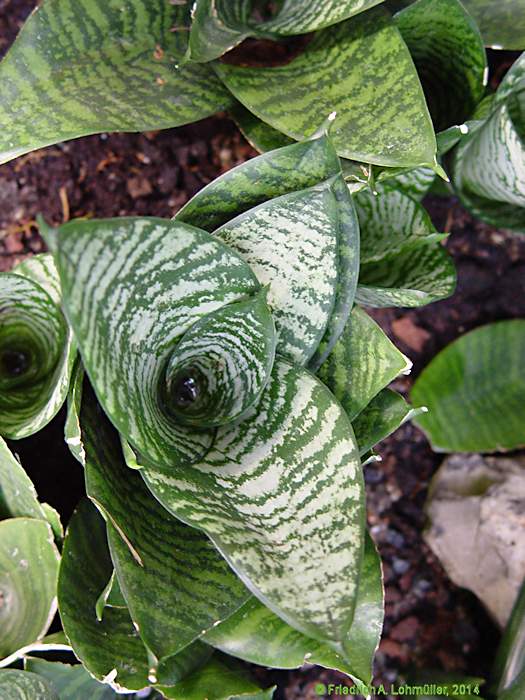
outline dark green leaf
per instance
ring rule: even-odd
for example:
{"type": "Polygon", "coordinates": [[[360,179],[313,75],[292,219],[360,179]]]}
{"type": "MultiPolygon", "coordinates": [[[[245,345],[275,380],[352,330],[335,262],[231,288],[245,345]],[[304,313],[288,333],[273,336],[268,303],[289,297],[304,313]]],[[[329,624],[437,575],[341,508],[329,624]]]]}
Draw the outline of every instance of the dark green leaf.
{"type": "Polygon", "coordinates": [[[412,364],[393,344],[381,329],[370,317],[367,313],[358,307],[354,307],[344,331],[331,354],[318,372],[318,376],[331,390],[343,406],[349,417],[352,421],[377,394],[400,374],[409,372],[412,364]]]}
{"type": "Polygon", "coordinates": [[[337,648],[344,642],[353,617],[362,552],[364,521],[362,473],[350,423],[331,393],[308,372],[278,358],[269,384],[254,416],[236,426],[220,429],[213,447],[201,462],[190,467],[173,465],[169,473],[146,467],[141,473],[154,494],[168,510],[184,521],[205,530],[251,591],[292,626],[318,639],[326,640],[337,648]]]}
{"type": "Polygon", "coordinates": [[[52,242],[55,246],[66,311],[78,341],[84,364],[102,406],[123,437],[149,461],[167,468],[176,460],[192,461],[203,455],[211,444],[212,432],[201,432],[185,427],[171,415],[164,404],[164,397],[159,388],[164,382],[165,370],[177,341],[191,325],[201,317],[230,303],[244,298],[258,291],[260,287],[251,269],[238,255],[204,231],[175,222],[152,218],[123,218],[103,221],[76,221],[61,227],[52,242]]]}
{"type": "Polygon", "coordinates": [[[24,517],[40,519],[46,519],[46,516],[38,499],[35,488],[23,468],[8,448],[4,440],[0,436],[0,520],[9,518],[24,517]]]}
{"type": "Polygon", "coordinates": [[[252,598],[236,613],[204,636],[204,641],[227,653],[252,663],[279,668],[296,668],[309,663],[337,669],[366,684],[370,683],[372,662],[381,634],[383,618],[383,590],[380,560],[371,538],[367,536],[354,618],[345,646],[346,658],[336,653],[330,646],[306,636],[290,627],[256,599],[252,598]]]}
{"type": "Polygon", "coordinates": [[[460,124],[470,117],[484,93],[487,76],[486,58],[482,40],[476,25],[459,0],[418,0],[397,14],[394,19],[409,49],[419,74],[436,131],[441,131],[453,125],[460,124]]]}
{"type": "Polygon", "coordinates": [[[215,63],[217,73],[238,100],[257,116],[279,131],[298,140],[311,134],[322,119],[336,110],[337,118],[331,134],[339,155],[353,160],[390,166],[434,166],[436,146],[434,133],[419,80],[407,48],[385,10],[375,8],[356,17],[318,32],[302,53],[286,65],[269,68],[252,68],[219,63],[215,63]]]}
{"type": "Polygon", "coordinates": [[[171,127],[195,121],[227,107],[231,100],[209,66],[179,65],[186,47],[190,5],[175,5],[164,0],[123,0],[117,3],[100,0],[44,0],[30,16],[15,43],[0,65],[0,162],[5,162],[31,150],[79,136],[106,131],[138,131],[171,127]]]}
{"type": "Polygon", "coordinates": [[[33,673],[17,670],[6,669],[8,670],[0,670],[0,694],[3,700],[59,700],[59,697],[54,688],[47,680],[33,673]]]}
{"type": "Polygon", "coordinates": [[[418,378],[412,390],[411,397],[415,406],[428,406],[429,412],[419,416],[415,421],[428,435],[434,448],[440,451],[483,452],[510,449],[525,445],[525,381],[523,373],[523,358],[525,354],[525,320],[514,320],[494,323],[467,333],[451,344],[435,357],[418,378]]]}
{"type": "Polygon", "coordinates": [[[12,518],[0,522],[0,599],[3,603],[0,607],[0,659],[9,656],[21,648],[39,640],[46,632],[56,611],[56,589],[59,561],[60,557],[54,543],[51,530],[46,521],[27,518],[12,518]]]}
{"type": "Polygon", "coordinates": [[[463,0],[463,4],[475,20],[481,31],[486,46],[496,49],[509,49],[520,50],[525,49],[525,6],[521,0],[500,0],[496,2],[492,0],[463,0]]]}
{"type": "MultiPolygon", "coordinates": [[[[112,688],[99,682],[93,678],[81,664],[73,665],[47,661],[43,659],[29,657],[24,661],[26,670],[46,679],[56,690],[60,700],[116,700],[119,696],[112,688]]],[[[132,700],[128,695],[126,700],[132,700]]]]}
{"type": "Polygon", "coordinates": [[[379,442],[387,437],[405,422],[424,412],[423,409],[412,409],[401,396],[388,388],[379,392],[352,422],[361,455],[364,455],[379,442]]]}
{"type": "Polygon", "coordinates": [[[514,683],[525,670],[525,584],[523,584],[514,604],[510,618],[505,629],[499,645],[492,673],[492,683],[497,693],[509,687],[514,683]]]}
{"type": "Polygon", "coordinates": [[[405,307],[413,307],[422,306],[447,297],[454,292],[456,284],[456,272],[451,256],[439,243],[429,242],[410,246],[403,249],[400,253],[387,256],[376,262],[367,263],[361,266],[358,288],[356,294],[356,300],[365,306],[378,307],[398,306],[405,307]]]}
{"type": "Polygon", "coordinates": [[[237,102],[234,107],[230,109],[230,113],[243,135],[253,148],[262,153],[283,147],[295,143],[293,139],[278,131],[254,115],[241,104],[237,102]]]}

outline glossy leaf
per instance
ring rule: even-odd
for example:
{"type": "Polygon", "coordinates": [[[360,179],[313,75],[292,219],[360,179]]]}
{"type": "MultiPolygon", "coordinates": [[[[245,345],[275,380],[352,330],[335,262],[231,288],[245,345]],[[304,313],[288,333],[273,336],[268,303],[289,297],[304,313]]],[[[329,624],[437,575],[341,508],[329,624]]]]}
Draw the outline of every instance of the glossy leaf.
{"type": "Polygon", "coordinates": [[[40,519],[47,519],[39,500],[33,484],[20,464],[7,446],[4,440],[0,436],[0,520],[11,518],[24,517],[40,519]]]}
{"type": "Polygon", "coordinates": [[[103,408],[124,438],[151,462],[168,468],[174,460],[193,461],[205,453],[211,443],[213,434],[185,427],[171,415],[164,404],[162,387],[166,368],[177,341],[191,325],[201,317],[258,291],[259,285],[248,265],[235,253],[205,232],[183,224],[154,218],[124,218],[115,220],[72,222],[61,227],[55,237],[49,239],[56,252],[67,315],[77,338],[85,367],[103,408]]]}
{"type": "Polygon", "coordinates": [[[181,66],[180,61],[186,47],[190,5],[176,5],[159,0],[125,0],[116,4],[99,0],[44,0],[30,16],[13,46],[0,66],[0,162],[5,162],[31,150],[79,136],[106,131],[138,131],[171,127],[198,120],[228,106],[231,99],[208,66],[181,66]],[[36,112],[40,115],[37,121],[32,118],[36,112]]]}
{"type": "Polygon", "coordinates": [[[512,685],[525,670],[525,585],[522,585],[513,607],[511,615],[499,644],[492,674],[493,684],[496,691],[500,692],[512,685]]]}
{"type": "Polygon", "coordinates": [[[231,668],[218,658],[212,657],[206,665],[173,686],[159,688],[168,700],[205,700],[271,700],[273,693],[273,689],[267,692],[262,690],[244,673],[231,668]]]}
{"type": "Polygon", "coordinates": [[[397,14],[394,19],[409,49],[419,74],[436,131],[441,131],[455,124],[461,124],[470,117],[484,93],[487,67],[484,46],[476,24],[458,0],[418,0],[397,14]]]}
{"type": "Polygon", "coordinates": [[[59,700],[59,696],[53,686],[45,679],[36,674],[14,669],[8,669],[4,670],[0,670],[0,695],[3,700],[59,700]]]}
{"type": "Polygon", "coordinates": [[[352,422],[361,455],[365,455],[370,450],[379,442],[386,438],[403,424],[421,413],[422,409],[414,409],[397,393],[387,388],[379,392],[371,401],[356,417],[352,422]]]}
{"type": "Polygon", "coordinates": [[[525,382],[523,374],[523,358],[525,354],[525,320],[512,320],[486,325],[464,335],[441,351],[423,371],[415,383],[411,395],[414,406],[426,405],[430,411],[416,419],[416,423],[426,432],[434,448],[439,451],[484,452],[511,449],[525,445],[525,382]]]}
{"type": "MultiPolygon", "coordinates": [[[[28,657],[24,664],[26,670],[47,680],[55,689],[61,700],[116,700],[119,696],[112,688],[95,680],[81,664],[71,665],[58,662],[53,662],[38,658],[28,657]]],[[[132,699],[128,696],[126,700],[133,700],[132,699]]]]}
{"type": "MultiPolygon", "coordinates": [[[[249,593],[205,535],[173,518],[152,496],[138,473],[127,468],[123,460],[119,437],[100,411],[91,391],[86,387],[80,415],[81,437],[86,456],[86,488],[89,495],[107,517],[110,550],[121,590],[142,639],[158,660],[175,654],[220,620],[230,615],[248,599],[249,593]]],[[[99,592],[106,591],[109,575],[99,592]]]]}
{"type": "Polygon", "coordinates": [[[331,354],[318,372],[318,376],[330,389],[343,406],[349,418],[353,421],[356,417],[378,393],[400,374],[409,372],[412,364],[393,344],[367,313],[358,307],[354,307],[344,331],[331,354]]]}
{"type": "Polygon", "coordinates": [[[463,0],[463,4],[472,16],[480,29],[486,46],[496,49],[525,50],[525,7],[520,0],[501,0],[497,2],[490,0],[463,0]]]}
{"type": "Polygon", "coordinates": [[[295,139],[301,139],[311,134],[320,119],[336,110],[337,118],[331,135],[340,156],[354,160],[390,166],[434,165],[436,147],[433,129],[419,81],[407,48],[387,13],[378,7],[351,19],[318,32],[302,53],[286,65],[268,68],[252,68],[220,63],[214,64],[217,73],[238,100],[254,114],[278,130],[295,139]]]}
{"type": "Polygon", "coordinates": [[[325,132],[321,136],[280,148],[247,161],[225,173],[211,182],[197,193],[177,214],[175,220],[202,228],[210,233],[240,214],[270,199],[316,185],[339,173],[341,168],[340,163],[329,136],[325,132]]]}
{"type": "Polygon", "coordinates": [[[522,670],[520,674],[510,686],[501,692],[498,696],[498,700],[521,700],[525,692],[525,670],[522,670]]]}
{"type": "Polygon", "coordinates": [[[203,640],[224,652],[252,663],[277,668],[299,668],[306,662],[339,670],[366,684],[371,682],[372,660],[380,638],[383,619],[383,589],[380,559],[370,537],[366,537],[364,555],[355,614],[346,645],[347,658],[342,657],[326,644],[306,636],[289,626],[255,598],[250,599],[238,612],[216,627],[207,632],[203,640]]]}
{"type": "Polygon", "coordinates": [[[205,531],[251,591],[292,626],[318,639],[326,640],[339,648],[352,621],[361,561],[364,520],[362,474],[350,422],[328,390],[309,373],[278,358],[269,384],[253,417],[235,426],[221,429],[211,450],[201,462],[190,467],[174,465],[168,474],[147,467],[141,472],[156,498],[177,517],[205,531]]]}
{"type": "Polygon", "coordinates": [[[447,297],[454,292],[456,284],[456,273],[452,259],[446,249],[438,243],[430,242],[405,248],[400,253],[387,256],[378,261],[361,265],[359,283],[356,294],[356,300],[365,306],[378,307],[387,307],[391,306],[412,307],[422,306],[447,297]]]}
{"type": "Polygon", "coordinates": [[[12,518],[0,522],[0,598],[2,602],[0,609],[0,659],[41,638],[46,632],[56,611],[56,588],[59,560],[59,555],[54,543],[51,529],[45,521],[27,518],[12,518]]]}
{"type": "Polygon", "coordinates": [[[0,408],[0,434],[13,439],[25,437],[41,430],[56,414],[65,400],[76,349],[60,307],[57,273],[51,255],[40,255],[15,267],[13,273],[0,273],[0,408]]]}
{"type": "Polygon", "coordinates": [[[122,594],[115,571],[113,571],[108,582],[97,600],[95,608],[97,619],[98,621],[102,620],[105,608],[108,607],[122,608],[127,609],[127,604],[122,594]]]}
{"type": "Polygon", "coordinates": [[[356,209],[358,215],[360,232],[360,260],[362,265],[380,260],[399,252],[408,247],[412,247],[418,244],[436,240],[444,237],[437,233],[427,212],[419,203],[402,192],[395,189],[387,189],[382,186],[377,188],[377,193],[373,193],[368,189],[358,193],[354,197],[356,209]]]}
{"type": "Polygon", "coordinates": [[[525,108],[523,96],[525,92],[525,53],[515,63],[502,82],[493,100],[488,106],[488,114],[484,120],[482,115],[477,115],[477,120],[469,124],[469,132],[456,148],[454,164],[454,184],[463,202],[475,215],[493,225],[525,231],[525,108]]]}
{"type": "Polygon", "coordinates": [[[300,34],[316,31],[328,26],[339,23],[380,3],[383,0],[285,0],[281,8],[273,18],[264,23],[263,28],[264,32],[274,33],[282,36],[300,34]]]}
{"type": "Polygon", "coordinates": [[[338,280],[338,233],[339,217],[338,202],[330,180],[321,185],[273,199],[245,212],[217,230],[214,234],[245,259],[262,285],[268,286],[268,302],[274,315],[278,337],[277,351],[282,355],[303,365],[312,357],[324,335],[334,307],[338,280]]]}

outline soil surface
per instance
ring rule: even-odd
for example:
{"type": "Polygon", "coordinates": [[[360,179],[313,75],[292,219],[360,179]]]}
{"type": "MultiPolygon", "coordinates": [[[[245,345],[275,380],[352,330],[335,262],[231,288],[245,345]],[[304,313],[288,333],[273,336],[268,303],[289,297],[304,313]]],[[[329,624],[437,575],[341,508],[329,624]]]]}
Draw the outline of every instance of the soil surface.
{"type": "MultiPolygon", "coordinates": [[[[26,256],[45,250],[34,221],[39,212],[51,223],[60,223],[75,217],[106,217],[143,214],[171,217],[196,191],[219,174],[255,155],[231,121],[222,115],[187,127],[145,134],[105,134],[85,138],[32,153],[0,168],[0,270],[7,270],[26,256]]],[[[402,683],[417,668],[461,671],[483,676],[490,668],[500,634],[473,595],[454,586],[421,538],[425,524],[424,505],[430,480],[443,458],[432,451],[424,435],[409,423],[378,447],[383,461],[366,467],[369,523],[383,560],[386,589],[386,615],[384,633],[375,664],[375,683],[402,683]]],[[[472,219],[455,198],[430,197],[426,203],[438,229],[451,232],[446,245],[454,257],[458,272],[458,288],[452,298],[417,310],[383,310],[373,312],[376,319],[414,363],[412,375],[397,382],[396,389],[407,392],[413,379],[437,352],[462,333],[491,321],[525,316],[525,237],[492,229],[472,219]]],[[[11,443],[36,485],[41,497],[59,509],[66,523],[83,490],[83,475],[62,441],[64,411],[47,428],[33,438],[11,443]]],[[[255,670],[265,681],[278,683],[277,700],[315,699],[317,682],[345,683],[345,676],[315,667],[290,672],[255,670]]],[[[8,47],[34,3],[30,0],[0,0],[0,54],[8,47]]],[[[494,80],[500,78],[504,69],[501,57],[492,59],[494,80]]]]}

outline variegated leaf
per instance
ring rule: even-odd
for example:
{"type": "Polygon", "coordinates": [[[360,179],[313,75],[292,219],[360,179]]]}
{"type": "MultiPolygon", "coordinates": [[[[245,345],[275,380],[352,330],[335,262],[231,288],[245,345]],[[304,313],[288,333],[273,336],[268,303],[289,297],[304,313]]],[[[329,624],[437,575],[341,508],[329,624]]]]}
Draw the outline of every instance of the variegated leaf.
{"type": "Polygon", "coordinates": [[[4,440],[0,436],[0,520],[19,517],[26,517],[46,520],[46,516],[41,505],[38,500],[35,488],[21,465],[8,448],[4,440]]]}
{"type": "MultiPolygon", "coordinates": [[[[24,661],[24,668],[29,672],[34,673],[50,682],[59,694],[59,698],[66,700],[119,700],[119,695],[108,685],[95,680],[81,664],[69,664],[49,661],[44,659],[28,657],[24,661]]],[[[127,695],[125,700],[137,700],[135,695],[127,695]]]]}
{"type": "Polygon", "coordinates": [[[61,310],[57,271],[50,255],[38,255],[15,267],[13,273],[0,273],[0,434],[13,439],[23,438],[40,430],[56,415],[66,398],[73,364],[76,353],[76,346],[61,310]]]}
{"type": "Polygon", "coordinates": [[[5,700],[59,700],[59,697],[54,687],[47,679],[43,678],[36,674],[14,669],[8,669],[4,670],[0,670],[0,691],[1,697],[5,700]]]}
{"type": "Polygon", "coordinates": [[[174,461],[195,461],[205,453],[212,441],[212,432],[198,431],[184,426],[172,416],[165,406],[161,387],[165,380],[165,371],[177,342],[189,327],[201,317],[226,305],[257,292],[260,287],[248,265],[234,252],[208,233],[181,223],[152,218],[125,218],[116,220],[72,222],[61,227],[54,237],[47,238],[54,249],[62,286],[66,312],[78,341],[84,364],[102,406],[123,437],[149,462],[168,469],[174,461]]]}
{"type": "Polygon", "coordinates": [[[383,618],[383,587],[380,558],[371,539],[368,535],[365,539],[365,551],[362,565],[355,613],[346,644],[346,659],[327,645],[304,635],[289,626],[255,598],[251,599],[231,617],[205,634],[204,641],[225,652],[249,662],[276,668],[296,668],[309,663],[339,670],[351,676],[358,682],[370,684],[372,677],[372,662],[381,634],[383,618]]]}
{"type": "Polygon", "coordinates": [[[111,574],[112,566],[107,544],[105,523],[93,505],[86,500],[80,503],[71,520],[66,535],[58,585],[59,608],[63,627],[76,655],[90,674],[99,680],[110,683],[116,689],[139,690],[154,682],[174,683],[206,660],[208,654],[204,644],[190,645],[180,654],[174,656],[157,669],[157,676],[150,672],[147,651],[127,610],[119,608],[107,608],[101,621],[96,618],[96,603],[111,574]]]}
{"type": "MultiPolygon", "coordinates": [[[[111,555],[117,574],[119,586],[142,640],[158,661],[177,653],[219,621],[229,616],[247,600],[249,593],[203,532],[187,526],[171,516],[153,497],[136,471],[128,469],[123,459],[119,437],[102,413],[88,385],[84,390],[79,418],[82,442],[86,457],[86,491],[108,520],[108,536],[111,555]]],[[[109,593],[107,580],[101,592],[109,593]]]]}
{"type": "Polygon", "coordinates": [[[442,239],[442,235],[437,233],[427,212],[418,202],[400,191],[380,186],[374,194],[368,189],[355,195],[354,200],[359,220],[361,249],[360,250],[360,261],[362,265],[377,261],[419,244],[442,239]]]}
{"type": "Polygon", "coordinates": [[[338,153],[347,159],[389,166],[404,166],[435,165],[436,146],[434,133],[421,86],[408,50],[387,12],[378,7],[318,32],[302,53],[285,65],[265,68],[240,66],[215,62],[215,68],[219,76],[239,101],[257,116],[281,132],[295,139],[302,139],[311,134],[321,119],[336,110],[337,118],[331,134],[338,153]]]}
{"type": "Polygon", "coordinates": [[[476,121],[469,123],[469,132],[460,143],[456,150],[454,164],[454,184],[463,202],[475,215],[493,225],[519,230],[525,230],[525,54],[522,54],[505,77],[492,101],[487,104],[485,120],[482,113],[476,115],[476,121]]]}
{"type": "Polygon", "coordinates": [[[366,306],[377,307],[387,307],[391,306],[412,307],[422,306],[447,297],[454,293],[456,282],[456,272],[452,259],[446,249],[438,243],[430,242],[410,246],[395,254],[387,256],[376,262],[367,263],[361,266],[356,298],[358,302],[366,306]]]}
{"type": "Polygon", "coordinates": [[[398,393],[386,388],[377,394],[363,410],[353,419],[352,423],[358,444],[361,456],[366,454],[379,442],[387,437],[407,421],[426,411],[426,408],[413,409],[398,393]]]}
{"type": "Polygon", "coordinates": [[[106,131],[136,131],[166,128],[195,121],[227,107],[231,100],[209,66],[181,66],[181,59],[186,47],[190,5],[156,0],[123,0],[117,4],[100,0],[44,0],[30,16],[15,43],[0,65],[0,162],[5,162],[31,150],[84,135],[106,131]]]}
{"type": "Polygon", "coordinates": [[[247,161],[218,177],[197,193],[177,214],[175,220],[202,228],[210,233],[240,214],[270,199],[292,192],[305,189],[316,185],[339,173],[341,169],[340,163],[329,136],[323,132],[319,137],[286,146],[247,161]]]}
{"type": "Polygon", "coordinates": [[[318,372],[318,376],[331,390],[343,406],[352,422],[356,417],[378,393],[400,374],[409,372],[412,364],[393,344],[370,316],[359,307],[354,307],[344,331],[332,352],[318,372]]]}
{"type": "Polygon", "coordinates": [[[461,124],[470,117],[484,93],[488,72],[485,51],[478,28],[459,0],[418,0],[395,15],[394,20],[409,49],[419,74],[436,131],[441,131],[455,124],[461,124]]]}
{"type": "Polygon", "coordinates": [[[3,603],[0,607],[0,659],[7,657],[22,647],[31,644],[45,635],[56,612],[56,589],[59,561],[60,557],[54,543],[51,529],[47,522],[31,518],[18,517],[0,521],[0,599],[3,603]]]}
{"type": "Polygon", "coordinates": [[[145,466],[141,472],[156,498],[178,518],[205,531],[251,591],[290,625],[315,638],[327,641],[338,649],[343,645],[353,617],[362,552],[364,524],[363,483],[356,445],[348,418],[326,388],[305,370],[278,359],[275,364],[271,380],[253,417],[236,426],[220,429],[212,449],[201,462],[190,467],[174,465],[168,474],[145,466]]]}
{"type": "Polygon", "coordinates": [[[241,103],[236,102],[229,112],[245,138],[250,144],[255,149],[260,153],[264,153],[276,149],[295,143],[293,139],[280,132],[261,120],[248,110],[241,103]]]}
{"type": "MultiPolygon", "coordinates": [[[[426,167],[412,169],[404,169],[398,173],[395,169],[383,169],[377,175],[377,182],[381,184],[381,189],[386,192],[395,189],[419,201],[427,194],[436,178],[436,174],[433,169],[426,167]]],[[[439,135],[437,135],[438,141],[438,152],[439,150],[439,135]]]]}
{"type": "MultiPolygon", "coordinates": [[[[339,216],[338,203],[331,179],[315,187],[281,196],[260,205],[240,215],[218,229],[214,234],[246,260],[262,285],[268,285],[268,302],[274,314],[278,336],[277,352],[300,364],[305,364],[312,357],[324,335],[335,304],[338,279],[338,236],[339,216]]],[[[358,266],[354,249],[354,267],[358,266]]]]}
{"type": "Polygon", "coordinates": [[[481,31],[486,46],[496,49],[521,50],[525,49],[525,6],[521,0],[500,0],[496,3],[492,0],[462,0],[465,7],[473,17],[481,31]]]}

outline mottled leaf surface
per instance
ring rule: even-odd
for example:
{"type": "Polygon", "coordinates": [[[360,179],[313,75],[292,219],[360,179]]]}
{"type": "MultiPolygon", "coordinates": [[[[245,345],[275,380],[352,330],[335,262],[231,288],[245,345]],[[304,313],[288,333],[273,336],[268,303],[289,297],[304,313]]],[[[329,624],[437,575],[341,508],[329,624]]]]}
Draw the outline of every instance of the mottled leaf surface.
{"type": "Polygon", "coordinates": [[[486,46],[496,49],[521,50],[525,49],[525,7],[520,0],[501,0],[497,2],[490,0],[463,0],[463,4],[475,20],[481,31],[486,46]]]}
{"type": "Polygon", "coordinates": [[[381,634],[383,618],[383,586],[380,560],[371,538],[367,536],[365,540],[365,549],[354,618],[345,644],[346,658],[337,653],[328,645],[306,636],[289,626],[255,598],[250,599],[239,611],[204,636],[204,641],[225,652],[249,662],[276,668],[299,668],[306,662],[339,670],[364,683],[370,683],[372,662],[381,634]]]}
{"type": "Polygon", "coordinates": [[[353,160],[390,166],[434,165],[436,146],[434,133],[421,86],[407,48],[387,13],[380,8],[374,8],[351,19],[318,32],[300,55],[284,66],[261,68],[242,67],[223,63],[214,63],[217,73],[238,100],[253,113],[279,131],[295,139],[301,139],[311,134],[322,119],[336,110],[337,116],[331,135],[339,155],[353,160]]]}
{"type": "Polygon", "coordinates": [[[181,65],[181,58],[186,48],[189,5],[178,6],[163,0],[123,0],[117,3],[100,0],[46,0],[32,13],[14,44],[0,65],[0,162],[5,162],[37,148],[84,135],[106,131],[139,131],[171,127],[198,120],[228,106],[230,98],[209,66],[181,65]]]}
{"type": "Polygon", "coordinates": [[[54,543],[51,529],[45,521],[28,518],[12,518],[0,522],[0,598],[2,602],[0,609],[0,659],[41,638],[46,632],[56,611],[56,589],[59,561],[59,555],[54,543]]]}
{"type": "Polygon", "coordinates": [[[241,103],[237,102],[229,111],[246,140],[260,153],[263,153],[295,143],[293,139],[274,128],[257,117],[243,106],[241,103]]]}
{"type": "MultiPolygon", "coordinates": [[[[103,684],[94,679],[81,664],[73,665],[48,661],[44,659],[28,657],[24,664],[26,670],[48,680],[55,689],[61,699],[68,700],[116,700],[119,696],[110,686],[103,684]]],[[[133,700],[134,696],[128,699],[133,700]]]]}
{"type": "Polygon", "coordinates": [[[414,409],[397,393],[386,387],[376,395],[370,402],[354,419],[352,423],[361,455],[365,455],[379,442],[387,437],[405,423],[421,413],[421,409],[414,409]]]}
{"type": "Polygon", "coordinates": [[[66,399],[72,367],[76,353],[76,347],[61,310],[57,271],[50,255],[40,255],[15,267],[13,273],[0,273],[0,434],[13,439],[26,437],[42,429],[56,414],[66,399]]]}
{"type": "Polygon", "coordinates": [[[459,0],[418,0],[394,16],[394,20],[409,49],[419,74],[436,132],[456,124],[461,124],[470,117],[484,93],[487,67],[484,46],[476,24],[459,0]]]}
{"type": "Polygon", "coordinates": [[[176,222],[152,218],[123,218],[113,220],[72,222],[60,228],[54,241],[66,311],[78,341],[84,364],[102,406],[123,437],[149,461],[168,468],[174,460],[192,461],[199,458],[211,445],[212,433],[186,428],[167,411],[161,390],[166,368],[177,341],[191,325],[201,317],[228,304],[257,292],[260,286],[249,266],[233,251],[204,231],[176,222]]]}
{"type": "Polygon", "coordinates": [[[120,588],[142,639],[158,660],[173,655],[202,634],[206,630],[238,609],[250,594],[205,535],[175,519],[152,496],[137,471],[128,469],[123,459],[119,437],[100,410],[90,388],[86,385],[80,413],[81,437],[86,456],[86,491],[107,517],[109,545],[120,588]]]}
{"type": "Polygon", "coordinates": [[[330,389],[343,406],[350,420],[354,419],[377,394],[400,374],[410,370],[411,362],[398,350],[381,329],[365,311],[358,307],[354,307],[343,333],[332,352],[318,372],[318,376],[330,389]]]}
{"type": "Polygon", "coordinates": [[[343,642],[353,617],[362,553],[364,522],[362,473],[352,430],[348,419],[328,390],[310,374],[279,359],[274,366],[271,380],[254,415],[237,426],[220,429],[212,449],[200,463],[184,468],[174,465],[169,474],[147,467],[141,472],[153,493],[170,512],[207,533],[251,591],[292,626],[316,638],[328,641],[337,646],[343,642]]]}
{"type": "Polygon", "coordinates": [[[513,449],[525,445],[525,382],[523,372],[523,358],[525,354],[525,320],[512,320],[489,324],[464,335],[449,345],[435,357],[419,376],[411,392],[412,402],[417,406],[424,405],[428,407],[428,413],[419,416],[415,421],[427,434],[434,448],[440,451],[483,452],[513,449]]]}
{"type": "Polygon", "coordinates": [[[55,689],[49,681],[33,673],[11,669],[0,670],[0,694],[3,700],[59,700],[59,697],[55,689]]]}

